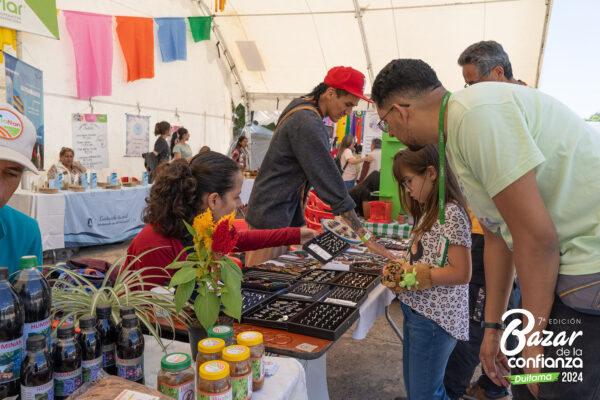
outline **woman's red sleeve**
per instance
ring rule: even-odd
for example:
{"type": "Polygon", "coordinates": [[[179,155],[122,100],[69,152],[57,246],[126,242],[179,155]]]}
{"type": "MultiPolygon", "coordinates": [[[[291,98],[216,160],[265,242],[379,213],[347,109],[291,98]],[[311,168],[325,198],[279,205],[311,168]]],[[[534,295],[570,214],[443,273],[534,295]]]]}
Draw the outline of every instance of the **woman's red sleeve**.
{"type": "Polygon", "coordinates": [[[280,229],[251,230],[239,233],[238,234],[238,240],[234,251],[249,251],[272,247],[300,244],[300,228],[284,228],[280,229]]]}

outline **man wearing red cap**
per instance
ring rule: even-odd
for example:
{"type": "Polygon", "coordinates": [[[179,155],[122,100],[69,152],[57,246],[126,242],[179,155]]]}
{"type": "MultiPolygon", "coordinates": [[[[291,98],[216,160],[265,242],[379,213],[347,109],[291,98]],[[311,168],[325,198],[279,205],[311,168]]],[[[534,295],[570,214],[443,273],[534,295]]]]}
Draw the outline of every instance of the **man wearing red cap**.
{"type": "Polygon", "coordinates": [[[31,161],[31,157],[36,138],[35,129],[31,121],[21,114],[13,107],[7,104],[0,104],[0,265],[9,267],[10,274],[18,269],[20,257],[27,255],[35,255],[41,263],[42,259],[42,245],[39,227],[35,220],[6,205],[21,181],[21,176],[26,168],[38,175],[37,169],[31,161]]]}
{"type": "MultiPolygon", "coordinates": [[[[361,99],[371,102],[363,93],[366,83],[365,76],[360,72],[350,67],[337,66],[329,70],[323,82],[316,86],[311,93],[293,100],[284,110],[278,121],[277,126],[255,182],[249,201],[246,220],[253,229],[270,229],[288,227],[299,227],[305,225],[304,216],[304,201],[309,187],[314,187],[319,197],[330,205],[334,214],[343,216],[353,229],[367,241],[370,236],[358,219],[354,211],[355,203],[349,195],[338,169],[329,152],[329,137],[323,122],[324,117],[328,117],[335,122],[346,115],[350,115],[361,99]]],[[[246,265],[251,266],[275,258],[279,255],[287,252],[288,248],[272,248],[246,253],[246,265]]]]}

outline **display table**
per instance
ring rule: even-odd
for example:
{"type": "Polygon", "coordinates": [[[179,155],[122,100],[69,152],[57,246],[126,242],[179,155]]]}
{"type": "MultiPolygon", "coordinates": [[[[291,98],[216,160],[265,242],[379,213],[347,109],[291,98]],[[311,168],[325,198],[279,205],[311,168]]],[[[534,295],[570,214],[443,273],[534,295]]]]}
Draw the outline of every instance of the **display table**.
{"type": "MultiPolygon", "coordinates": [[[[304,400],[308,399],[305,371],[301,364],[293,358],[281,357],[266,357],[266,359],[271,360],[279,364],[279,368],[273,376],[265,378],[265,382],[263,388],[259,391],[253,393],[252,399],[279,400],[289,399],[292,400],[304,400]]],[[[144,369],[146,386],[156,389],[157,385],[156,379],[157,375],[160,370],[160,361],[165,354],[154,338],[155,337],[145,335],[144,369]]],[[[168,346],[167,353],[180,352],[190,354],[190,344],[181,342],[173,342],[168,346]]],[[[165,340],[165,346],[169,341],[165,340]]]]}
{"type": "Polygon", "coordinates": [[[412,226],[408,224],[400,224],[396,222],[384,223],[380,223],[366,222],[364,227],[376,236],[387,237],[394,237],[407,239],[409,236],[410,230],[412,226]]]}
{"type": "Polygon", "coordinates": [[[26,191],[15,192],[8,203],[12,207],[37,220],[40,228],[43,250],[50,250],[68,247],[75,247],[114,243],[135,237],[143,227],[142,213],[146,205],[145,199],[149,196],[150,187],[136,186],[138,187],[124,187],[117,190],[99,189],[82,192],[61,191],[56,194],[43,194],[26,191]]]}

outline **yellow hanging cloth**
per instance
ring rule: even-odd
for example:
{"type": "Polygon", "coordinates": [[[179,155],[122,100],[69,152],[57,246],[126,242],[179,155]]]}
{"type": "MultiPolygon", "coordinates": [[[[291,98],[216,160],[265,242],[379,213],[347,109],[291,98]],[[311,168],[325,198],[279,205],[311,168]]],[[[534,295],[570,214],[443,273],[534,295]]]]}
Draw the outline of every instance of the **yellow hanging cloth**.
{"type": "Polygon", "coordinates": [[[11,45],[16,51],[17,47],[16,36],[16,31],[10,28],[0,27],[0,51],[0,63],[4,63],[4,58],[3,49],[5,45],[11,45]]]}

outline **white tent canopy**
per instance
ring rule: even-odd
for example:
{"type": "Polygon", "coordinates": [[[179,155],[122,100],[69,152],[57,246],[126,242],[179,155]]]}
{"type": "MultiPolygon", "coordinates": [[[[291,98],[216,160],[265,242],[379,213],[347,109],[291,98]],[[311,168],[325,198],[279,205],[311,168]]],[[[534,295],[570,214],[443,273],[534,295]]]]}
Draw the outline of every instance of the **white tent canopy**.
{"type": "MultiPolygon", "coordinates": [[[[433,0],[228,0],[224,12],[214,14],[214,30],[219,32],[222,50],[228,52],[230,65],[238,82],[233,97],[241,96],[252,110],[280,110],[294,97],[308,92],[323,79],[328,69],[337,65],[353,66],[367,75],[366,93],[369,93],[374,77],[393,58],[420,58],[431,64],[448,90],[459,90],[464,84],[457,62],[458,55],[469,45],[480,40],[496,40],[503,45],[511,60],[515,77],[537,87],[552,0],[497,0],[479,1],[457,0],[453,1],[433,0]]],[[[208,14],[211,5],[209,0],[198,0],[200,6],[208,14]]]]}

